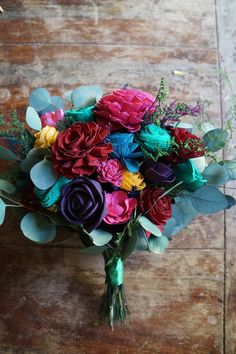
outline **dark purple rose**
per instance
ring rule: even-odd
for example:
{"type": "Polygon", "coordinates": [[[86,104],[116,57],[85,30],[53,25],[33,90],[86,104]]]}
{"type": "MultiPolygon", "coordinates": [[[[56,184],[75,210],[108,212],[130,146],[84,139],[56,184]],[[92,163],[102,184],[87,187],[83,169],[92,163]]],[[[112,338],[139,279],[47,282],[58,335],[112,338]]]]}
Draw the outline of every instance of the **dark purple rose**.
{"type": "Polygon", "coordinates": [[[141,166],[140,171],[144,177],[145,181],[151,184],[167,184],[172,183],[175,179],[174,171],[168,163],[168,165],[159,161],[147,160],[141,166]]]}
{"type": "Polygon", "coordinates": [[[94,180],[83,177],[81,177],[73,180],[64,187],[62,191],[62,197],[60,207],[61,212],[65,218],[67,220],[72,224],[77,224],[82,225],[89,232],[96,228],[101,222],[105,214],[105,194],[101,187],[100,183],[94,180]]]}

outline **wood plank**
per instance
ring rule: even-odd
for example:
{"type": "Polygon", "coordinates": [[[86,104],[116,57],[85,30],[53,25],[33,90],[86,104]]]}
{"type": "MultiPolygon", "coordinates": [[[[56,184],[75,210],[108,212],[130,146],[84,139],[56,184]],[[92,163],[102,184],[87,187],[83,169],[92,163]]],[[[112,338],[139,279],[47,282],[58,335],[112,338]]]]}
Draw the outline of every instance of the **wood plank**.
{"type": "Polygon", "coordinates": [[[96,353],[150,353],[187,354],[191,353],[214,354],[222,353],[223,251],[169,251],[163,256],[147,254],[134,254],[127,262],[125,275],[127,295],[132,316],[125,326],[118,326],[113,333],[101,322],[97,313],[103,289],[104,276],[102,259],[100,257],[86,256],[79,254],[78,250],[38,248],[15,248],[1,247],[0,252],[0,314],[0,349],[4,352],[16,353],[21,350],[25,353],[96,353]]]}
{"type": "Polygon", "coordinates": [[[196,2],[182,1],[180,9],[178,0],[168,2],[148,0],[143,4],[137,0],[127,1],[123,0],[118,2],[110,1],[56,1],[32,1],[24,0],[19,2],[9,1],[3,4],[4,11],[1,15],[0,28],[0,43],[22,43],[26,42],[39,43],[71,43],[108,44],[165,46],[199,48],[216,48],[215,20],[214,11],[214,0],[200,0],[196,2]],[[6,27],[11,31],[5,31],[6,27]]]}
{"type": "MultiPolygon", "coordinates": [[[[236,3],[229,0],[217,0],[218,29],[219,43],[220,65],[221,70],[227,74],[231,82],[232,90],[227,82],[222,77],[222,104],[223,116],[225,118],[236,91],[236,83],[235,79],[236,73],[236,52],[235,48],[236,34],[236,26],[235,22],[236,10],[236,3]]],[[[226,265],[225,274],[226,278],[225,299],[226,303],[225,312],[225,353],[230,354],[236,354],[236,288],[236,255],[235,234],[236,216],[234,207],[226,212],[225,226],[225,237],[226,255],[225,259],[226,265]]],[[[236,139],[235,128],[236,126],[234,118],[233,125],[233,137],[231,141],[230,148],[225,150],[225,159],[231,159],[236,157],[236,139]]],[[[235,191],[236,185],[235,181],[229,184],[230,189],[226,188],[227,193],[236,197],[236,193],[235,191]]]]}

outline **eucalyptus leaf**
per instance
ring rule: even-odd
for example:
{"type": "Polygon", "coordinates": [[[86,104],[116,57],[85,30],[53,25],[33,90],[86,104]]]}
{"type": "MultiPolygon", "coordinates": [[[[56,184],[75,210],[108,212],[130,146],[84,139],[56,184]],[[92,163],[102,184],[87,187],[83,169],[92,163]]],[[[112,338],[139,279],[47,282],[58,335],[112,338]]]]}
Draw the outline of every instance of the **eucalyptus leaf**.
{"type": "Polygon", "coordinates": [[[18,160],[17,156],[11,151],[8,149],[0,145],[0,159],[5,160],[16,160],[14,161],[18,160]]]}
{"type": "Polygon", "coordinates": [[[216,213],[228,207],[228,201],[224,194],[215,186],[211,185],[204,185],[198,189],[190,195],[189,195],[191,199],[193,207],[200,213],[203,214],[211,214],[216,213]]]}
{"type": "Polygon", "coordinates": [[[149,244],[148,242],[149,248],[149,250],[154,253],[159,254],[165,253],[164,252],[167,247],[169,243],[169,241],[167,237],[166,236],[156,237],[151,236],[149,239],[149,244]]]}
{"type": "Polygon", "coordinates": [[[162,234],[159,228],[152,222],[147,218],[145,216],[141,216],[138,220],[140,224],[145,230],[158,237],[160,237],[162,234]]]}
{"type": "Polygon", "coordinates": [[[99,101],[102,96],[102,90],[100,86],[94,85],[92,86],[81,86],[77,88],[72,91],[71,98],[74,108],[78,109],[81,108],[94,105],[95,104],[99,101]]]}
{"type": "Polygon", "coordinates": [[[45,159],[34,165],[30,172],[30,177],[35,186],[42,190],[45,190],[49,188],[57,182],[58,176],[53,170],[51,162],[45,159]]]}
{"type": "Polygon", "coordinates": [[[46,243],[50,242],[55,238],[56,234],[56,227],[50,223],[46,217],[38,213],[30,212],[25,215],[21,221],[20,226],[23,233],[26,237],[35,242],[40,243],[46,243]]]}
{"type": "Polygon", "coordinates": [[[173,216],[167,220],[162,232],[163,235],[167,237],[170,237],[173,233],[175,229],[176,225],[176,221],[174,217],[173,216]]]}
{"type": "Polygon", "coordinates": [[[227,209],[229,209],[234,206],[236,205],[236,201],[234,197],[233,199],[233,197],[229,195],[225,195],[226,199],[227,197],[228,204],[227,209]]]}
{"type": "Polygon", "coordinates": [[[0,197],[0,225],[2,225],[4,221],[5,217],[6,205],[2,199],[0,197]]]}
{"type": "Polygon", "coordinates": [[[128,258],[135,249],[137,244],[138,239],[138,235],[136,231],[136,225],[134,224],[130,224],[129,227],[129,231],[126,240],[126,242],[123,248],[121,253],[121,257],[123,261],[128,258]]]}
{"type": "Polygon", "coordinates": [[[7,192],[9,194],[13,194],[16,190],[16,188],[12,183],[2,179],[0,179],[0,190],[3,191],[7,192]]]}
{"type": "Polygon", "coordinates": [[[58,96],[51,96],[51,101],[53,106],[54,104],[55,110],[61,109],[64,109],[64,102],[62,98],[58,96]]]}
{"type": "Polygon", "coordinates": [[[72,92],[74,90],[69,90],[71,91],[68,91],[63,94],[63,98],[65,101],[73,103],[72,102],[71,98],[72,92]]]}
{"type": "Polygon", "coordinates": [[[22,160],[20,166],[21,170],[27,173],[30,173],[30,171],[34,165],[43,160],[46,155],[50,154],[49,149],[45,148],[34,148],[32,149],[31,149],[24,160],[22,160]]]}
{"type": "Polygon", "coordinates": [[[33,90],[29,98],[29,102],[30,106],[34,108],[37,112],[39,112],[46,108],[51,104],[51,100],[50,95],[46,89],[42,88],[38,88],[34,90],[33,90]]]}
{"type": "Polygon", "coordinates": [[[141,225],[137,224],[134,230],[135,233],[136,231],[137,237],[136,249],[141,250],[143,251],[148,250],[148,238],[147,238],[145,230],[143,229],[141,225]]]}
{"type": "Polygon", "coordinates": [[[42,126],[41,120],[37,112],[34,108],[29,106],[27,109],[26,114],[26,121],[30,128],[31,127],[33,129],[38,131],[41,130],[42,126]]]}
{"type": "Polygon", "coordinates": [[[230,177],[229,173],[226,167],[226,166],[215,163],[211,163],[213,164],[208,165],[206,169],[205,169],[203,173],[203,177],[206,179],[208,184],[217,185],[223,185],[229,181],[230,177]]]}
{"type": "Polygon", "coordinates": [[[101,229],[96,229],[89,233],[89,235],[96,246],[102,246],[106,244],[112,239],[113,235],[111,233],[104,231],[101,229]]]}
{"type": "Polygon", "coordinates": [[[223,161],[223,166],[225,166],[226,167],[229,174],[229,179],[231,180],[235,180],[236,178],[236,159],[232,159],[234,160],[227,160],[223,161]]]}
{"type": "Polygon", "coordinates": [[[223,148],[227,142],[228,140],[228,132],[222,129],[218,128],[209,131],[204,135],[202,140],[203,140],[204,145],[209,151],[214,152],[215,152],[223,148]]]}

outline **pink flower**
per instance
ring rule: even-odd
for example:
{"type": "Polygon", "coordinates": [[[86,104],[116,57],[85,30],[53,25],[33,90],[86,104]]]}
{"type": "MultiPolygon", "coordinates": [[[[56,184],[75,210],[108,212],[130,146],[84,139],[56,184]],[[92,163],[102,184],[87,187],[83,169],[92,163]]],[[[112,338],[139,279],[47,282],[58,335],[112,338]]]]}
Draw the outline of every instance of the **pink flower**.
{"type": "Polygon", "coordinates": [[[134,209],[137,205],[137,200],[134,198],[128,198],[127,193],[123,191],[114,191],[114,192],[106,194],[106,204],[107,214],[104,218],[103,220],[108,224],[118,224],[127,222],[130,218],[132,214],[134,209]]]}
{"type": "Polygon", "coordinates": [[[96,122],[100,125],[105,127],[112,131],[113,130],[127,129],[131,132],[135,132],[140,129],[144,114],[149,110],[155,101],[155,97],[148,93],[139,90],[131,89],[122,89],[113,91],[113,93],[103,97],[98,103],[95,109],[94,113],[96,118],[96,122]]]}
{"type": "Polygon", "coordinates": [[[101,182],[109,182],[118,187],[120,186],[122,178],[122,172],[123,168],[121,163],[116,159],[112,159],[101,162],[98,166],[97,168],[98,176],[98,180],[101,182]]]}
{"type": "Polygon", "coordinates": [[[64,119],[64,113],[62,109],[60,109],[54,112],[50,112],[44,113],[41,117],[42,126],[44,127],[46,126],[55,127],[56,129],[57,125],[57,121],[58,122],[64,119]]]}

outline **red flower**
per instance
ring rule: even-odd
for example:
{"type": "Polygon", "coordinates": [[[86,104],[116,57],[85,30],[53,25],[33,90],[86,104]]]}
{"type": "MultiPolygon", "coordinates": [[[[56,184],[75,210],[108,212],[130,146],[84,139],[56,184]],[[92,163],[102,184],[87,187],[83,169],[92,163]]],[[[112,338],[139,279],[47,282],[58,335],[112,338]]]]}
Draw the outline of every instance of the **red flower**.
{"type": "Polygon", "coordinates": [[[198,136],[194,135],[187,130],[188,129],[180,128],[170,128],[170,130],[171,134],[178,146],[176,151],[172,152],[167,158],[170,162],[175,163],[179,163],[187,161],[189,159],[197,157],[203,156],[205,151],[203,142],[202,141],[198,136]]]}
{"type": "Polygon", "coordinates": [[[103,142],[103,141],[109,133],[109,131],[94,122],[87,123],[76,123],[67,129],[59,133],[57,138],[52,148],[53,156],[53,164],[56,171],[60,174],[68,178],[72,178],[77,176],[90,175],[96,170],[96,166],[101,162],[107,159],[109,153],[113,151],[112,144],[103,142]]]}
{"type": "Polygon", "coordinates": [[[140,199],[139,208],[140,212],[149,218],[154,224],[159,225],[165,225],[166,221],[166,220],[170,218],[172,214],[172,206],[171,199],[166,195],[161,198],[160,197],[163,193],[164,192],[160,189],[154,189],[149,187],[145,189],[144,190],[142,194],[141,192],[140,199]]]}
{"type": "Polygon", "coordinates": [[[94,113],[98,124],[107,128],[112,131],[113,130],[127,129],[131,132],[135,132],[140,129],[142,120],[145,113],[153,104],[155,97],[148,93],[144,92],[140,90],[128,89],[114,90],[112,94],[103,97],[98,103],[95,109],[94,113]]]}

